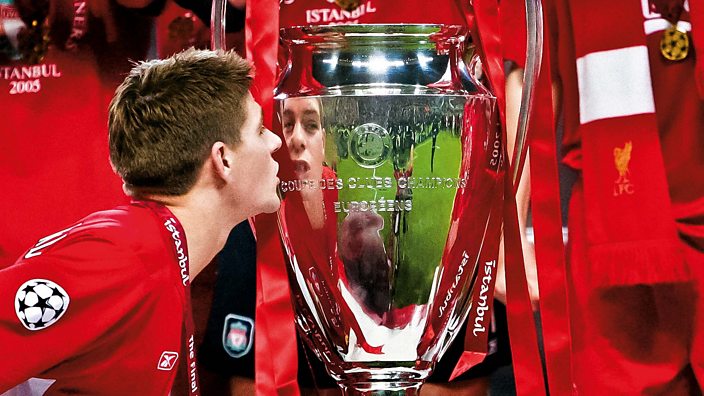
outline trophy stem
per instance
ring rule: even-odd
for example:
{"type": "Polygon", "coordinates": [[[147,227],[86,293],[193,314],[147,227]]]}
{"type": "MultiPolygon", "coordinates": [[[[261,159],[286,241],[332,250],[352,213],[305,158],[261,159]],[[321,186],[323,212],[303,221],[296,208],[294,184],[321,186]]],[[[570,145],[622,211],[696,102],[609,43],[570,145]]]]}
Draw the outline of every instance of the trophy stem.
{"type": "Polygon", "coordinates": [[[391,382],[382,384],[378,383],[361,383],[349,384],[339,383],[342,395],[347,396],[417,396],[420,394],[421,382],[415,382],[411,383],[407,382],[391,382]]]}

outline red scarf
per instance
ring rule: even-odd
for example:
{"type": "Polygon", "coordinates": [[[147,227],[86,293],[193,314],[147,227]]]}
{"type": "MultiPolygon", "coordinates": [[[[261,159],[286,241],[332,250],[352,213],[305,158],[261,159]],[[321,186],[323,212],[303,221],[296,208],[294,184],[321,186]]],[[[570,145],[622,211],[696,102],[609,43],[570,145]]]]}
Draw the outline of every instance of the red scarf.
{"type": "Polygon", "coordinates": [[[644,19],[639,1],[619,2],[598,0],[587,3],[572,2],[569,13],[573,30],[579,96],[580,130],[583,152],[584,210],[587,250],[591,268],[592,284],[605,286],[677,281],[687,279],[687,274],[678,245],[678,238],[672,214],[665,171],[660,147],[650,75],[648,51],[643,25],[644,19]],[[593,11],[607,9],[608,13],[593,11]]]}

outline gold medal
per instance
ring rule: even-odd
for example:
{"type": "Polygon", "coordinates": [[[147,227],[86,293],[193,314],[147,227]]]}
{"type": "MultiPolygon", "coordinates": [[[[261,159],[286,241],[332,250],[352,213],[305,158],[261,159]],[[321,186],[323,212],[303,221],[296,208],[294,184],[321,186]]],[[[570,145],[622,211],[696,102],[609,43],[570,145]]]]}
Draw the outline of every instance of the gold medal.
{"type": "Polygon", "coordinates": [[[335,0],[335,3],[344,10],[348,11],[352,11],[359,7],[361,2],[361,0],[335,0]]]}
{"type": "Polygon", "coordinates": [[[684,59],[687,57],[690,45],[687,33],[679,30],[675,26],[671,26],[664,31],[660,44],[661,53],[665,59],[673,61],[679,61],[684,59]]]}

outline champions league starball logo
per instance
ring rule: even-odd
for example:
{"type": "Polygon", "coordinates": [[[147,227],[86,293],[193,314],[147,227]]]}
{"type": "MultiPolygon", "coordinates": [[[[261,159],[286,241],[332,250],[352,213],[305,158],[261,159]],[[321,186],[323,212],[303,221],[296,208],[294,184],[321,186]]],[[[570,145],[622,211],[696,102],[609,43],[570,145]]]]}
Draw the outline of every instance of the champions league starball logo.
{"type": "Polygon", "coordinates": [[[43,329],[53,324],[66,312],[70,300],[66,291],[59,285],[49,280],[39,279],[32,279],[21,285],[16,294],[15,305],[16,314],[25,328],[33,331],[43,329]]]}
{"type": "Polygon", "coordinates": [[[362,167],[371,169],[376,168],[384,164],[391,152],[392,145],[390,133],[384,128],[377,124],[371,123],[366,123],[355,128],[352,132],[349,138],[349,151],[353,160],[362,167]]]}

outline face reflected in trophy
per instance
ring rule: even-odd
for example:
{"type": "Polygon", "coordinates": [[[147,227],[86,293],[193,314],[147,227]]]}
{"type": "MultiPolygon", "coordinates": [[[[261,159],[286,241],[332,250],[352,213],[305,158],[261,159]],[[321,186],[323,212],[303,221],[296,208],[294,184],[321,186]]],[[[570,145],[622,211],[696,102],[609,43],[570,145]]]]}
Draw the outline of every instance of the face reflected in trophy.
{"type": "Polygon", "coordinates": [[[322,102],[317,98],[300,97],[302,98],[289,98],[284,101],[281,118],[282,130],[290,158],[294,177],[301,187],[305,183],[305,188],[299,188],[300,197],[312,229],[319,230],[324,227],[324,194],[318,183],[323,179],[323,173],[328,175],[332,173],[331,168],[324,169],[325,153],[325,130],[322,123],[322,102]]]}
{"type": "Polygon", "coordinates": [[[322,169],[325,158],[325,131],[322,125],[322,105],[319,98],[290,98],[284,101],[284,105],[282,117],[282,129],[293,165],[294,174],[300,180],[310,180],[320,179],[322,175],[322,169]]]}

